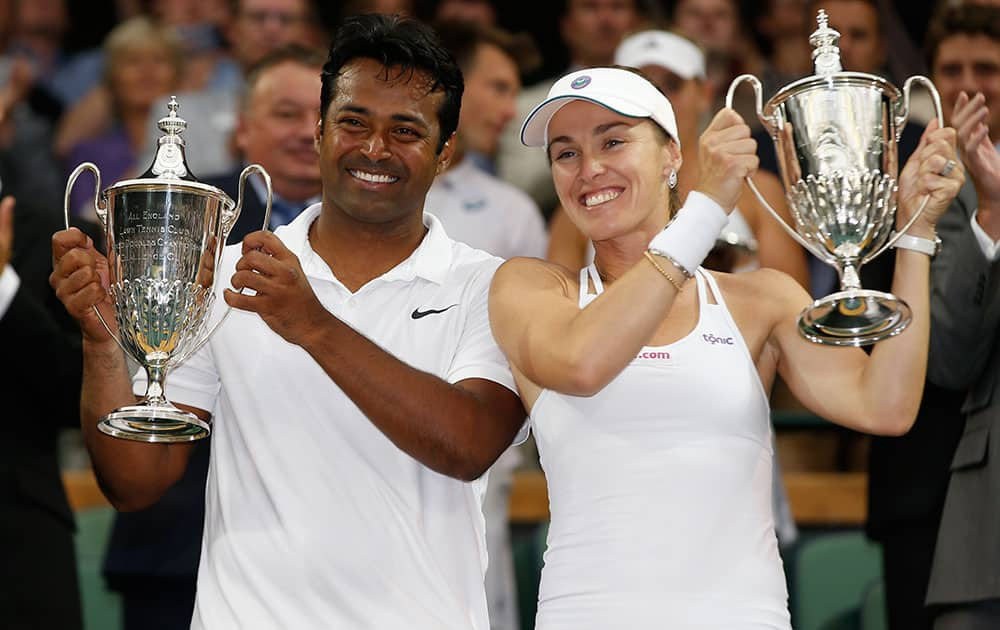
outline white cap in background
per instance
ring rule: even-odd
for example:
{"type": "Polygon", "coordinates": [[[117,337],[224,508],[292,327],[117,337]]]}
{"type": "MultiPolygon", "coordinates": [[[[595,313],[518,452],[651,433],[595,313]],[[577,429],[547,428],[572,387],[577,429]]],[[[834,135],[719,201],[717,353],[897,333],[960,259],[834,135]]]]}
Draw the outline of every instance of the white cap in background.
{"type": "Polygon", "coordinates": [[[665,68],[683,79],[704,78],[706,73],[705,56],[698,46],[686,38],[669,32],[657,30],[649,30],[634,34],[624,39],[615,51],[615,64],[637,68],[653,65],[665,68]]]}

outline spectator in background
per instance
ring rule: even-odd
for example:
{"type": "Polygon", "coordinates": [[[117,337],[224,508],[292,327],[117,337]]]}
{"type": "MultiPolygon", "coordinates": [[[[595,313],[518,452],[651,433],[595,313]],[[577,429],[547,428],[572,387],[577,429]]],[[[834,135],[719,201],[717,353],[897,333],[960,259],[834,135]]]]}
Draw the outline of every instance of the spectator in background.
{"type": "MultiPolygon", "coordinates": [[[[143,149],[147,132],[146,126],[151,113],[166,114],[165,109],[156,106],[175,87],[181,76],[183,65],[180,43],[173,31],[145,17],[136,17],[119,24],[108,36],[104,47],[106,59],[104,82],[111,100],[114,125],[107,131],[94,137],[80,140],[70,151],[66,161],[66,173],[83,161],[93,162],[100,168],[102,188],[144,169],[137,169],[137,159],[143,149]]],[[[81,185],[74,188],[71,194],[73,213],[90,216],[94,189],[81,185]]]]}
{"type": "MultiPolygon", "coordinates": [[[[920,411],[911,432],[899,438],[873,438],[869,454],[868,535],[882,545],[889,626],[891,630],[931,630],[936,610],[925,607],[925,602],[953,604],[979,598],[970,576],[982,575],[981,586],[996,578],[997,558],[987,552],[995,538],[995,527],[990,525],[989,543],[960,529],[944,530],[941,519],[952,468],[963,468],[953,476],[962,484],[987,470],[977,462],[961,462],[964,456],[955,449],[963,435],[963,404],[996,328],[984,297],[987,278],[994,277],[997,265],[977,241],[973,217],[987,218],[991,201],[990,182],[1000,171],[985,174],[980,166],[966,158],[968,177],[955,202],[937,225],[943,248],[931,265],[931,307],[932,321],[928,376],[920,411]],[[937,586],[927,592],[937,545],[945,545],[947,557],[938,555],[937,586]],[[983,573],[975,574],[978,558],[990,563],[983,573]],[[971,540],[969,546],[957,548],[956,530],[961,538],[971,540]]],[[[1000,12],[973,8],[950,11],[932,24],[928,47],[932,80],[939,90],[946,121],[957,129],[963,157],[970,156],[969,138],[976,126],[972,111],[984,116],[985,103],[1000,104],[1000,12]],[[976,107],[959,101],[961,93],[985,95],[976,107]]],[[[963,505],[950,514],[972,525],[989,523],[989,517],[970,513],[963,505]]],[[[1000,121],[994,112],[982,128],[987,139],[1000,131],[1000,121]]],[[[965,444],[978,445],[975,431],[965,444]]],[[[983,497],[984,506],[995,502],[983,497]]]]}
{"type": "Polygon", "coordinates": [[[226,39],[238,64],[245,70],[259,62],[270,53],[289,44],[308,45],[318,44],[320,36],[314,29],[313,21],[316,14],[311,0],[231,0],[233,14],[226,31],[226,39]]]}
{"type": "MultiPolygon", "coordinates": [[[[65,107],[79,97],[83,89],[79,84],[82,73],[64,74],[60,72],[69,59],[63,48],[63,40],[68,28],[68,17],[64,0],[11,0],[13,11],[13,27],[9,44],[9,53],[28,61],[34,78],[41,92],[38,96],[47,100],[43,107],[48,118],[54,122],[65,107]]],[[[91,78],[95,73],[95,68],[90,73],[91,78]]]]}
{"type": "Polygon", "coordinates": [[[439,218],[451,238],[506,259],[515,256],[544,256],[547,240],[542,216],[536,204],[522,191],[490,174],[481,166],[496,149],[499,137],[516,114],[516,99],[520,90],[519,61],[527,57],[509,34],[500,30],[459,23],[441,23],[437,29],[444,43],[462,68],[465,84],[457,136],[457,151],[448,169],[437,177],[428,194],[428,210],[439,218]]]}
{"type": "MultiPolygon", "coordinates": [[[[271,177],[273,192],[269,230],[289,223],[305,208],[320,200],[321,184],[314,134],[319,118],[320,73],[324,60],[321,53],[297,46],[290,46],[271,53],[249,71],[234,133],[234,141],[241,158],[240,166],[224,176],[203,180],[223,190],[234,199],[238,198],[239,175],[244,165],[256,163],[264,167],[271,177]]],[[[265,212],[266,191],[258,176],[252,176],[245,188],[242,211],[229,237],[229,243],[239,242],[247,233],[261,229],[265,212]]]]}
{"type": "MultiPolygon", "coordinates": [[[[457,147],[448,170],[437,176],[427,195],[426,208],[439,219],[451,238],[503,258],[544,255],[547,239],[543,218],[536,204],[522,191],[479,168],[483,157],[491,155],[503,130],[515,115],[516,98],[520,89],[519,68],[524,71],[523,60],[532,56],[519,47],[514,38],[502,30],[458,22],[442,22],[435,29],[461,68],[465,82],[457,133],[457,147]]],[[[516,587],[509,530],[508,509],[513,470],[522,460],[516,446],[504,452],[491,469],[484,504],[489,562],[485,578],[491,630],[517,630],[519,624],[516,587]]]]}
{"type": "MultiPolygon", "coordinates": [[[[184,476],[152,507],[136,512],[124,512],[117,515],[105,560],[104,575],[110,587],[123,596],[124,630],[187,629],[192,617],[205,511],[205,491],[211,440],[196,443],[184,476]]],[[[320,72],[325,58],[321,54],[295,46],[271,53],[249,71],[236,131],[236,143],[245,162],[261,164],[270,174],[275,193],[270,228],[288,223],[306,206],[318,201],[321,187],[318,158],[313,139],[320,108],[320,72]]],[[[265,209],[263,188],[255,174],[245,188],[242,211],[228,242],[239,242],[245,234],[261,228],[265,209]]],[[[237,200],[239,170],[225,177],[203,183],[217,186],[237,200]]]]}
{"type": "Polygon", "coordinates": [[[353,16],[374,13],[386,15],[414,16],[414,0],[344,0],[340,14],[340,20],[353,16]]]}
{"type": "MultiPolygon", "coordinates": [[[[174,89],[185,91],[212,88],[237,87],[241,80],[238,67],[223,48],[221,29],[228,14],[226,0],[152,0],[148,17],[173,32],[181,49],[181,56],[184,61],[184,70],[174,89]]],[[[107,82],[101,80],[108,62],[103,47],[80,53],[66,70],[77,75],[76,82],[90,81],[84,86],[84,94],[67,109],[57,128],[54,149],[57,155],[65,157],[71,148],[82,140],[107,132],[114,125],[114,106],[107,82]],[[94,64],[99,71],[93,80],[89,80],[89,68],[94,64]]],[[[157,116],[162,115],[162,110],[158,110],[157,116]]]]}
{"type": "MultiPolygon", "coordinates": [[[[744,21],[739,0],[677,0],[668,14],[668,20],[672,27],[702,47],[706,55],[706,79],[712,86],[715,99],[708,111],[710,116],[724,106],[724,97],[732,79],[745,72],[760,74],[763,67],[762,60],[749,35],[744,29],[744,21]]],[[[740,91],[732,105],[753,129],[758,123],[752,94],[740,91]]]]}
{"type": "Polygon", "coordinates": [[[933,320],[932,348],[937,350],[929,366],[929,377],[951,388],[968,391],[962,410],[966,422],[950,462],[950,471],[927,593],[927,604],[936,607],[935,630],[976,630],[1000,627],[1000,549],[997,524],[1000,520],[1000,342],[1000,150],[997,144],[1000,134],[1000,4],[991,6],[963,6],[945,12],[929,29],[930,65],[946,111],[958,131],[962,158],[975,191],[975,199],[961,207],[962,230],[953,248],[941,250],[941,278],[935,289],[941,305],[933,320]]]}
{"type": "Polygon", "coordinates": [[[41,82],[38,68],[24,45],[23,32],[19,37],[17,25],[20,14],[16,0],[0,0],[0,155],[17,158],[4,161],[8,182],[17,182],[19,198],[28,199],[40,210],[54,214],[61,205],[61,171],[51,151],[53,126],[61,111],[61,105],[41,82]]]}
{"type": "Polygon", "coordinates": [[[481,26],[496,26],[496,8],[491,0],[440,0],[435,8],[434,23],[455,22],[464,22],[477,24],[481,26]]]}
{"type": "MultiPolygon", "coordinates": [[[[636,0],[563,0],[559,27],[560,35],[569,52],[570,62],[567,72],[584,67],[612,64],[615,49],[627,33],[637,28],[644,17],[636,0]]],[[[548,165],[543,154],[523,146],[518,135],[517,125],[512,125],[502,136],[497,164],[500,177],[528,193],[541,209],[546,217],[550,216],[558,202],[553,184],[548,174],[548,165]]],[[[516,119],[523,120],[535,104],[543,99],[557,78],[553,77],[524,89],[518,100],[516,119]]]]}
{"type": "MultiPolygon", "coordinates": [[[[47,281],[52,268],[48,245],[53,231],[63,227],[63,219],[46,208],[37,208],[32,198],[26,195],[15,210],[11,192],[17,193],[21,183],[10,177],[9,156],[1,156],[0,171],[5,197],[0,204],[0,345],[3,349],[0,366],[4,411],[4,436],[0,443],[0,539],[4,543],[0,574],[0,626],[9,630],[51,629],[80,630],[82,619],[74,542],[74,519],[61,480],[58,459],[58,434],[64,429],[78,426],[82,359],[79,329],[61,306],[47,281]]],[[[80,221],[73,223],[94,239],[99,239],[97,227],[80,221]]]]}
{"type": "Polygon", "coordinates": [[[814,18],[807,13],[807,0],[759,0],[759,9],[754,20],[757,47],[763,56],[763,65],[760,70],[763,93],[769,97],[790,82],[812,74],[813,68],[811,57],[812,48],[807,40],[814,27],[814,18]]]}
{"type": "MultiPolygon", "coordinates": [[[[224,31],[235,61],[244,73],[269,53],[291,44],[309,45],[317,40],[317,33],[313,26],[314,9],[311,0],[233,0],[231,18],[224,31]]],[[[239,98],[243,83],[242,79],[236,85],[226,88],[192,91],[178,94],[182,115],[189,123],[187,131],[188,138],[198,138],[198,150],[188,152],[189,167],[200,178],[221,176],[232,170],[239,161],[231,141],[236,122],[239,98]]],[[[148,136],[144,163],[152,161],[155,151],[156,117],[151,116],[147,124],[148,136]]]]}
{"type": "Polygon", "coordinates": [[[174,30],[181,42],[185,61],[185,69],[181,89],[189,90],[238,88],[242,82],[242,71],[236,60],[226,49],[222,31],[230,22],[229,10],[231,3],[227,0],[152,0],[150,12],[153,18],[174,30]]]}

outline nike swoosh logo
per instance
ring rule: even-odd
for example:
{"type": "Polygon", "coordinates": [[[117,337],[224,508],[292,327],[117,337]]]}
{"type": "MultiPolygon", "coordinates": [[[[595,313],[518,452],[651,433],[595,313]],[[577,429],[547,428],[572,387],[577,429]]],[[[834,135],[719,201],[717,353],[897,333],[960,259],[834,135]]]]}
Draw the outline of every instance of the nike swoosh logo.
{"type": "Polygon", "coordinates": [[[445,308],[437,310],[430,309],[424,311],[420,311],[419,308],[415,309],[411,314],[411,318],[415,320],[434,314],[439,314],[444,312],[458,305],[459,304],[454,304],[445,308]]]}

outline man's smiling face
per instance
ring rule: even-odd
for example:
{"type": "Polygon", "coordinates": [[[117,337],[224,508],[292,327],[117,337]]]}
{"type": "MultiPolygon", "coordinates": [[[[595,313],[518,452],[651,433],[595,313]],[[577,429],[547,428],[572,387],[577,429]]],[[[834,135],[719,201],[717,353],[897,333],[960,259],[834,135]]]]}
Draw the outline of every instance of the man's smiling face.
{"type": "Polygon", "coordinates": [[[374,59],[360,58],[345,64],[336,82],[336,91],[317,134],[324,191],[324,203],[358,221],[365,223],[381,223],[397,221],[422,210],[426,194],[435,176],[447,163],[454,151],[450,141],[441,152],[437,152],[441,134],[438,113],[444,99],[443,91],[430,91],[432,81],[427,73],[417,70],[400,74],[399,68],[386,68],[374,59]]]}

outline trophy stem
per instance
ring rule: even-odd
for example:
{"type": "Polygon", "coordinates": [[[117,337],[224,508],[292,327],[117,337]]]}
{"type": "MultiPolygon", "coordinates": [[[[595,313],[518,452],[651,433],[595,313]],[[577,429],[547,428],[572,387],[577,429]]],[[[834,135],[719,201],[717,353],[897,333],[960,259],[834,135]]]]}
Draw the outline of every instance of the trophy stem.
{"type": "Polygon", "coordinates": [[[156,365],[146,365],[145,368],[147,373],[148,383],[146,395],[146,400],[152,402],[163,403],[167,402],[163,395],[163,387],[165,376],[165,372],[162,365],[158,364],[156,365]]]}
{"type": "Polygon", "coordinates": [[[844,263],[840,270],[841,289],[844,291],[861,290],[861,284],[857,265],[854,261],[844,263]]]}
{"type": "Polygon", "coordinates": [[[166,372],[164,364],[160,362],[144,365],[147,373],[148,383],[145,398],[136,404],[120,408],[101,418],[97,428],[104,433],[119,438],[153,443],[189,442],[206,437],[210,434],[209,424],[190,412],[178,408],[165,398],[163,386],[166,372]]]}

